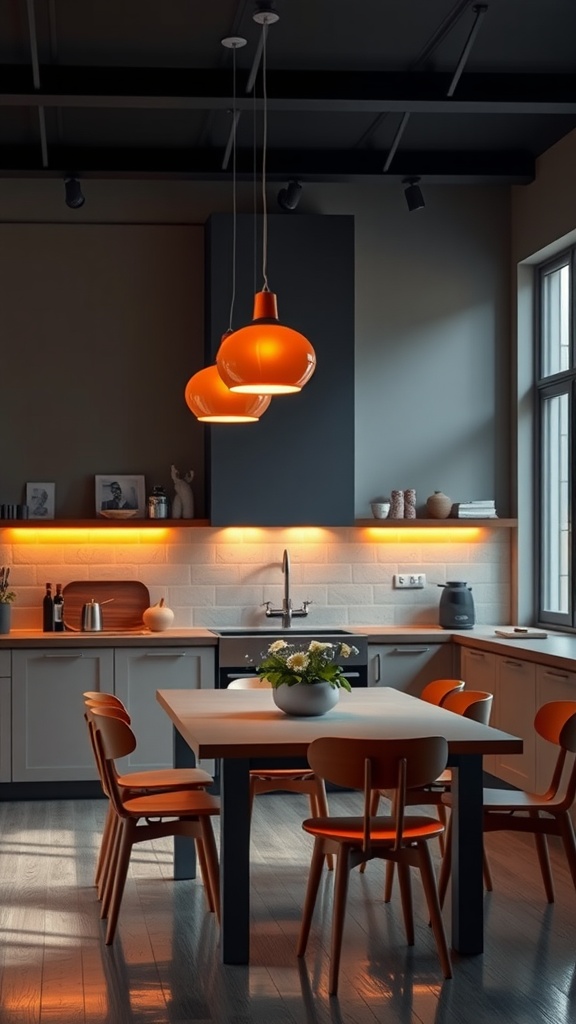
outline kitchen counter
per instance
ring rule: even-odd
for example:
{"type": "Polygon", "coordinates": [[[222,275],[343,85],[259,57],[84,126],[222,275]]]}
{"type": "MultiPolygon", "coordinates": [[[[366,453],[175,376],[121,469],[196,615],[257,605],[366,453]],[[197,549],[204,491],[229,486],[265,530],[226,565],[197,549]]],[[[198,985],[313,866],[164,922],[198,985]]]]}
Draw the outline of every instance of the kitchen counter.
{"type": "Polygon", "coordinates": [[[159,632],[152,632],[143,627],[141,631],[127,632],[100,631],[95,633],[81,632],[46,633],[40,630],[13,630],[8,634],[0,636],[0,650],[4,648],[24,648],[55,647],[78,648],[111,646],[116,648],[150,646],[160,647],[180,645],[185,646],[217,646],[218,638],[207,628],[173,628],[159,632]]]}
{"type": "MultiPolygon", "coordinates": [[[[576,635],[549,632],[546,639],[506,639],[495,635],[496,626],[481,625],[471,630],[446,630],[437,625],[407,626],[346,626],[350,631],[367,637],[369,643],[452,643],[501,655],[517,653],[521,659],[576,672],[576,635]]],[[[148,646],[163,647],[175,645],[213,647],[218,646],[218,638],[209,628],[173,628],[160,632],[153,632],[143,629],[137,632],[112,632],[88,633],[83,632],[45,633],[40,630],[13,630],[8,634],[0,636],[0,649],[51,647],[135,647],[148,646]]]]}
{"type": "Polygon", "coordinates": [[[571,671],[576,671],[576,636],[545,630],[548,634],[547,638],[533,639],[520,638],[507,639],[495,635],[495,628],[513,628],[509,626],[481,625],[471,630],[446,630],[437,625],[412,627],[380,626],[353,627],[357,632],[368,637],[369,643],[392,643],[397,642],[432,643],[452,642],[458,645],[486,651],[500,655],[517,655],[520,659],[571,671]]]}

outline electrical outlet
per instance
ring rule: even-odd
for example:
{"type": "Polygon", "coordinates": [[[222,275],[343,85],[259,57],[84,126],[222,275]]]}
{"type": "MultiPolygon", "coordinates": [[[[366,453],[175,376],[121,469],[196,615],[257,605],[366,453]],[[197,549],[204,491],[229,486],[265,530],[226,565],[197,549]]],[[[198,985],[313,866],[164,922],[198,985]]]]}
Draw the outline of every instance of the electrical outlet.
{"type": "Polygon", "coordinates": [[[426,575],[423,573],[408,573],[404,574],[393,574],[393,587],[396,589],[423,589],[426,583],[426,575]]]}

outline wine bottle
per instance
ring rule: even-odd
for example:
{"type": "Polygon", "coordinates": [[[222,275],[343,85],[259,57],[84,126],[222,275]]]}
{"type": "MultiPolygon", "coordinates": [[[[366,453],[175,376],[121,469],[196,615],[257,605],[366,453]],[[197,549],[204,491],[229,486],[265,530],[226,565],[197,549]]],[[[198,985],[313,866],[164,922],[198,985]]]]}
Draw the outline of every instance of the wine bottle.
{"type": "Polygon", "coordinates": [[[64,599],[62,593],[62,584],[56,584],[56,594],[53,601],[54,617],[54,631],[59,632],[64,631],[64,620],[63,616],[64,606],[64,599]]]}
{"type": "Polygon", "coordinates": [[[54,603],[52,595],[51,583],[46,583],[46,592],[43,601],[43,632],[50,632],[54,631],[54,603]]]}

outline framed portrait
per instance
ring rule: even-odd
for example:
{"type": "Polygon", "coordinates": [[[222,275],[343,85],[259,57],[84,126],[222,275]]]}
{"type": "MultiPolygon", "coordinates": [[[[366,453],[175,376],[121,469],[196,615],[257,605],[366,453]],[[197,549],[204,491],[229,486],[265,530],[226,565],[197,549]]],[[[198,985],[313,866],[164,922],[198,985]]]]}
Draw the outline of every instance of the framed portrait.
{"type": "Polygon", "coordinates": [[[26,503],[28,507],[28,519],[45,520],[54,519],[55,511],[55,482],[30,482],[26,484],[26,503]]]}
{"type": "Polygon", "coordinates": [[[96,514],[111,518],[140,517],[145,516],[145,476],[133,475],[104,474],[95,476],[95,492],[96,514]]]}

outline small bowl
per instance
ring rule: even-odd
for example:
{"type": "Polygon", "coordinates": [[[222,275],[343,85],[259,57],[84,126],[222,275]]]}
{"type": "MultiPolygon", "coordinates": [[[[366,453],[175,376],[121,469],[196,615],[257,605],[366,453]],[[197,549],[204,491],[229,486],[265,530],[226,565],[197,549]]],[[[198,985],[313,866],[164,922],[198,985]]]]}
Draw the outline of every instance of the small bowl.
{"type": "Polygon", "coordinates": [[[384,502],[371,502],[371,508],[374,518],[383,519],[387,518],[389,516],[390,508],[390,501],[384,502]]]}

